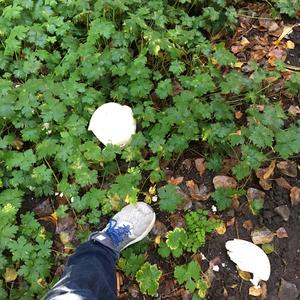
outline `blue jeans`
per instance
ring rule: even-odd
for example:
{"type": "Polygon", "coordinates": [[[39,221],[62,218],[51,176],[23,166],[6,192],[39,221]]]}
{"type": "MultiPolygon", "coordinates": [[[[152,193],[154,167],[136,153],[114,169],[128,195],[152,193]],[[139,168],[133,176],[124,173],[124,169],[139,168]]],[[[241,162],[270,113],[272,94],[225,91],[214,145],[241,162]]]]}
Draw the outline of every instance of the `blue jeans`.
{"type": "Polygon", "coordinates": [[[115,266],[118,259],[118,254],[112,250],[104,246],[97,242],[89,241],[78,247],[76,251],[69,259],[66,267],[61,279],[57,283],[47,294],[44,299],[49,300],[112,300],[117,298],[116,277],[116,268],[115,266]]]}

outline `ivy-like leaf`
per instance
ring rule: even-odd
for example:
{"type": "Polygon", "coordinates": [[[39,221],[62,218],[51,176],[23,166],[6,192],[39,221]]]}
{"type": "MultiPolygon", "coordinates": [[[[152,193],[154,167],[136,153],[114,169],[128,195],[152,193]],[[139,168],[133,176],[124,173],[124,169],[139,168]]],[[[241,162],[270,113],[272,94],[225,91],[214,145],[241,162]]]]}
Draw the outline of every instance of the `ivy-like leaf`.
{"type": "Polygon", "coordinates": [[[156,265],[151,265],[150,263],[146,262],[136,274],[136,279],[142,292],[151,296],[155,296],[158,288],[159,286],[159,280],[162,274],[162,272],[158,269],[156,265]]]}
{"type": "Polygon", "coordinates": [[[248,129],[251,133],[249,137],[253,144],[260,148],[269,147],[271,147],[273,143],[273,138],[274,136],[273,131],[266,127],[261,124],[257,124],[248,129]]]}
{"type": "Polygon", "coordinates": [[[183,202],[183,197],[176,191],[176,187],[172,185],[169,184],[165,186],[158,189],[158,195],[160,200],[159,203],[160,209],[165,211],[172,212],[176,210],[177,206],[178,205],[183,202]]]}

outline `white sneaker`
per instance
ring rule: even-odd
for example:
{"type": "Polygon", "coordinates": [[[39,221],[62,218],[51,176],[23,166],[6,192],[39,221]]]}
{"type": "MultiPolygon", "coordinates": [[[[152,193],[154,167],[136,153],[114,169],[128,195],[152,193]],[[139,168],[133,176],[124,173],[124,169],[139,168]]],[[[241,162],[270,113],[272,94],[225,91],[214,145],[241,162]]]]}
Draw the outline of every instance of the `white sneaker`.
{"type": "Polygon", "coordinates": [[[147,204],[143,202],[138,202],[135,204],[131,204],[126,206],[119,212],[115,216],[110,219],[106,227],[101,231],[92,233],[89,239],[100,243],[110,248],[115,251],[119,252],[124,249],[130,245],[139,241],[146,237],[151,230],[155,222],[156,217],[155,213],[151,207],[147,204]]]}

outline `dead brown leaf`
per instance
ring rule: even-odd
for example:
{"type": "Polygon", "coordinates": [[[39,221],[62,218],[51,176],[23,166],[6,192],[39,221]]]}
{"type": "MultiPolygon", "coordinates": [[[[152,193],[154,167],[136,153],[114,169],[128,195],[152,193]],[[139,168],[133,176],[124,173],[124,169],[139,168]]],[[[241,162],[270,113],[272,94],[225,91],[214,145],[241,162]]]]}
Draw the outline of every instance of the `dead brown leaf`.
{"type": "Polygon", "coordinates": [[[239,45],[235,45],[231,46],[231,52],[235,54],[236,54],[242,51],[244,49],[239,45]]]}
{"type": "Polygon", "coordinates": [[[185,170],[190,171],[190,170],[192,166],[192,160],[190,159],[185,159],[182,163],[183,166],[185,170]]]}
{"type": "Polygon", "coordinates": [[[188,189],[192,199],[201,201],[205,201],[209,199],[210,195],[210,194],[207,187],[203,184],[202,184],[199,189],[198,185],[192,180],[188,180],[190,181],[186,181],[186,185],[188,189]]]}
{"type": "Polygon", "coordinates": [[[56,229],[56,233],[59,234],[60,232],[67,231],[75,229],[75,223],[74,218],[70,215],[72,214],[66,214],[64,217],[60,218],[58,218],[58,223],[56,229]]]}
{"type": "Polygon", "coordinates": [[[262,293],[260,297],[260,300],[262,300],[266,299],[267,295],[267,286],[266,282],[261,282],[260,284],[262,291],[262,293]]]}
{"type": "MultiPolygon", "coordinates": [[[[128,291],[130,295],[134,298],[138,298],[139,294],[139,288],[137,284],[132,283],[132,285],[131,283],[128,287],[128,291]]],[[[128,300],[128,297],[127,298],[128,300]]]]}
{"type": "Polygon", "coordinates": [[[256,199],[260,199],[264,200],[265,196],[265,193],[264,192],[259,190],[255,188],[248,188],[247,193],[247,199],[250,201],[252,201],[256,199]]]}
{"type": "Polygon", "coordinates": [[[291,105],[288,110],[288,111],[291,115],[296,116],[298,114],[300,114],[300,110],[299,106],[297,106],[291,105]]]}
{"type": "Polygon", "coordinates": [[[290,177],[297,177],[297,164],[293,161],[282,161],[278,163],[277,162],[277,167],[280,171],[281,173],[290,177]]]}
{"type": "Polygon", "coordinates": [[[264,190],[270,190],[272,187],[270,180],[267,180],[261,179],[260,178],[259,183],[264,190]]]}
{"type": "Polygon", "coordinates": [[[267,180],[263,179],[264,174],[268,171],[266,170],[268,169],[260,168],[256,171],[256,175],[258,179],[259,177],[259,183],[264,190],[270,190],[272,187],[270,180],[267,180]]]}
{"type": "Polygon", "coordinates": [[[275,208],[274,209],[275,212],[282,217],[283,220],[287,222],[289,220],[290,214],[290,210],[288,206],[286,205],[281,205],[275,208]]]}
{"type": "Polygon", "coordinates": [[[219,256],[217,256],[212,259],[212,260],[209,261],[209,266],[204,275],[206,279],[206,281],[209,287],[210,287],[215,277],[214,266],[218,266],[221,262],[221,260],[219,256]]]}
{"type": "Polygon", "coordinates": [[[18,137],[16,137],[12,144],[15,149],[20,150],[22,149],[24,144],[22,140],[18,137]]]}
{"type": "Polygon", "coordinates": [[[278,24],[274,21],[267,19],[259,19],[259,30],[262,31],[274,32],[275,31],[279,28],[278,24]]]}
{"type": "Polygon", "coordinates": [[[205,174],[206,167],[204,158],[199,158],[195,160],[195,164],[196,168],[199,173],[200,176],[203,176],[204,172],[205,174]]]}
{"type": "Polygon", "coordinates": [[[171,295],[175,289],[175,284],[176,284],[175,280],[171,279],[166,279],[164,280],[163,280],[161,284],[160,293],[163,295],[171,295]]]}
{"type": "Polygon", "coordinates": [[[192,255],[192,259],[198,263],[200,266],[202,263],[202,261],[208,261],[204,254],[202,252],[198,252],[192,255]]]}
{"type": "Polygon", "coordinates": [[[185,227],[185,223],[184,219],[181,215],[177,214],[172,214],[169,219],[170,223],[170,224],[172,227],[173,228],[179,227],[181,228],[185,227]]]}
{"type": "Polygon", "coordinates": [[[191,208],[193,204],[191,199],[188,197],[183,199],[185,200],[179,205],[178,206],[178,210],[187,210],[191,208]]]}
{"type": "Polygon", "coordinates": [[[128,300],[129,298],[128,292],[121,292],[118,297],[118,300],[128,300]]]}
{"type": "Polygon", "coordinates": [[[250,55],[252,60],[258,61],[265,57],[266,53],[267,55],[266,50],[262,49],[258,49],[252,52],[251,53],[250,55]]]}
{"type": "Polygon", "coordinates": [[[282,238],[287,238],[288,236],[288,234],[285,228],[283,227],[281,227],[276,230],[276,234],[277,238],[281,239],[282,238]]]}
{"type": "Polygon", "coordinates": [[[183,89],[179,82],[175,80],[172,83],[172,96],[176,96],[176,95],[180,94],[183,89]]]}
{"type": "Polygon", "coordinates": [[[222,170],[220,172],[221,175],[227,175],[234,165],[235,166],[238,162],[238,160],[236,159],[224,159],[223,162],[222,170]]]}
{"type": "Polygon", "coordinates": [[[264,174],[263,175],[262,179],[266,180],[270,178],[273,175],[276,164],[276,160],[273,160],[270,165],[266,170],[264,174]]]}
{"type": "Polygon", "coordinates": [[[234,225],[235,223],[235,217],[232,217],[232,218],[226,221],[226,227],[229,227],[234,225]]]}
{"type": "Polygon", "coordinates": [[[232,201],[232,206],[234,210],[238,210],[240,206],[239,196],[236,194],[234,196],[233,194],[232,201]]]}
{"type": "Polygon", "coordinates": [[[275,180],[278,185],[279,186],[288,190],[291,190],[292,188],[292,187],[288,182],[287,180],[282,177],[276,179],[275,180]]]}
{"type": "Polygon", "coordinates": [[[215,189],[220,188],[235,188],[237,187],[237,183],[235,179],[231,177],[227,176],[220,175],[213,177],[213,182],[215,189]]]}
{"type": "Polygon", "coordinates": [[[243,226],[247,231],[251,231],[254,227],[254,226],[251,220],[247,220],[243,222],[243,226]]]}
{"type": "Polygon", "coordinates": [[[63,273],[65,269],[65,265],[61,264],[60,264],[55,271],[54,276],[61,277],[61,276],[63,273]]]}
{"type": "Polygon", "coordinates": [[[286,50],[284,49],[276,48],[272,48],[269,52],[267,56],[268,58],[268,62],[272,67],[276,66],[276,60],[280,59],[280,60],[284,61],[286,57],[286,50]]]}
{"type": "Polygon", "coordinates": [[[167,180],[167,181],[169,184],[177,186],[177,185],[181,184],[184,178],[184,177],[181,176],[179,177],[174,178],[173,175],[172,177],[167,180]]]}
{"type": "Polygon", "coordinates": [[[168,230],[165,224],[158,220],[157,219],[152,229],[152,233],[155,235],[163,236],[163,238],[166,234],[168,230]]]}
{"type": "Polygon", "coordinates": [[[262,228],[253,230],[251,233],[251,238],[254,244],[267,244],[272,242],[274,238],[275,234],[267,228],[265,227],[262,228]]]}
{"type": "Polygon", "coordinates": [[[250,44],[250,42],[247,38],[243,36],[240,42],[240,45],[244,47],[242,48],[244,48],[250,44]]]}
{"type": "Polygon", "coordinates": [[[254,106],[259,112],[263,112],[265,108],[265,105],[261,104],[255,104],[254,106]]]}
{"type": "Polygon", "coordinates": [[[277,30],[270,32],[269,31],[270,36],[275,36],[273,37],[279,38],[282,33],[283,30],[280,26],[277,30]]]}
{"type": "Polygon", "coordinates": [[[180,295],[179,293],[177,297],[175,297],[175,299],[190,300],[192,296],[191,293],[192,292],[187,291],[189,290],[183,289],[178,290],[180,291],[180,295]]]}
{"type": "Polygon", "coordinates": [[[278,80],[278,77],[274,76],[268,76],[265,80],[268,84],[273,83],[278,80]]]}
{"type": "Polygon", "coordinates": [[[281,73],[284,80],[290,80],[293,72],[289,71],[291,70],[287,70],[281,73]]]}
{"type": "Polygon", "coordinates": [[[242,118],[243,114],[241,111],[236,111],[235,114],[235,118],[238,120],[242,118]]]}
{"type": "Polygon", "coordinates": [[[54,211],[54,209],[51,200],[48,198],[37,205],[34,209],[34,211],[37,217],[39,218],[51,215],[54,211]]]}
{"type": "Polygon", "coordinates": [[[276,22],[272,21],[271,22],[271,23],[268,29],[269,32],[271,33],[276,32],[279,28],[278,24],[276,22]]]}
{"type": "Polygon", "coordinates": [[[72,242],[75,235],[76,226],[75,223],[74,218],[70,215],[72,214],[67,214],[62,218],[58,218],[56,229],[56,234],[59,234],[61,242],[66,246],[69,247],[69,243],[71,243],[72,242]]]}
{"type": "Polygon", "coordinates": [[[298,187],[293,187],[290,192],[290,197],[292,206],[296,206],[296,205],[300,204],[300,188],[298,187]]]}
{"type": "Polygon", "coordinates": [[[58,194],[57,192],[56,198],[55,198],[58,204],[61,205],[61,204],[64,205],[68,204],[69,202],[67,197],[62,193],[58,194]]]}

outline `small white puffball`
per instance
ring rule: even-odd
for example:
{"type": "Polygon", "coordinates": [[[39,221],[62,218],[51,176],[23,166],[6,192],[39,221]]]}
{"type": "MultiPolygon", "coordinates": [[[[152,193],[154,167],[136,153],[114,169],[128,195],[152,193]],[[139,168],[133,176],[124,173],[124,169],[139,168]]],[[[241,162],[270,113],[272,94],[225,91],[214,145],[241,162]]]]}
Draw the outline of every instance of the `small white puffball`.
{"type": "Polygon", "coordinates": [[[271,270],[269,258],[261,248],[250,242],[244,240],[238,239],[234,239],[226,242],[225,246],[228,251],[227,253],[232,261],[237,265],[240,270],[248,272],[253,273],[253,277],[250,281],[257,287],[260,280],[268,281],[271,270]]]}
{"type": "Polygon", "coordinates": [[[92,131],[99,140],[105,145],[109,144],[118,145],[121,147],[124,147],[130,143],[132,135],[136,133],[136,122],[133,116],[132,109],[125,105],[121,105],[117,103],[110,102],[102,105],[94,112],[91,118],[89,125],[88,130],[92,131]]]}

